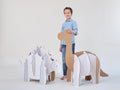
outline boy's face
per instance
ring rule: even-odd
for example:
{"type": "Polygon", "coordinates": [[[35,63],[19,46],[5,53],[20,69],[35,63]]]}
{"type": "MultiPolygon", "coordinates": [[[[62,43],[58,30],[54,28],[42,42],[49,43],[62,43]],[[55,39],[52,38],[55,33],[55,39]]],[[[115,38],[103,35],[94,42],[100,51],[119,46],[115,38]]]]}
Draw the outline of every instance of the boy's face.
{"type": "Polygon", "coordinates": [[[66,19],[70,19],[72,15],[70,10],[68,9],[67,8],[64,12],[64,14],[66,18],[66,19]]]}

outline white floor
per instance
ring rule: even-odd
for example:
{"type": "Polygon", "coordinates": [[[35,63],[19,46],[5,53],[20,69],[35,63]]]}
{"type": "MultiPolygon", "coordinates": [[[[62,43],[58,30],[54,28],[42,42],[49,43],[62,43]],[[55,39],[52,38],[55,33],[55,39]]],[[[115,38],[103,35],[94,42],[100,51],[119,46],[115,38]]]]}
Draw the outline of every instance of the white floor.
{"type": "Polygon", "coordinates": [[[119,75],[116,71],[116,73],[109,73],[110,76],[107,78],[100,78],[100,83],[98,85],[92,84],[93,83],[87,81],[83,81],[83,84],[81,86],[77,87],[74,86],[70,83],[65,82],[67,81],[61,81],[57,75],[55,82],[51,82],[44,86],[41,86],[38,82],[34,81],[28,82],[24,82],[23,77],[23,68],[19,68],[14,66],[14,67],[7,66],[5,67],[1,67],[0,70],[0,90],[58,90],[56,89],[60,90],[64,89],[65,90],[75,90],[73,89],[78,90],[114,90],[112,89],[116,90],[120,89],[120,73],[119,75]]]}

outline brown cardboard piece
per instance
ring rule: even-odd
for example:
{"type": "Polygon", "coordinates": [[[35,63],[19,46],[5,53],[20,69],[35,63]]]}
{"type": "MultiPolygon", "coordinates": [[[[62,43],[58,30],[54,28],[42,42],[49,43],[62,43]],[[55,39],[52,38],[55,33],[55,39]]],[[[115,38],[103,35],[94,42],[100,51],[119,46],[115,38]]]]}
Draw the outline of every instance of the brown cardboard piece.
{"type": "MultiPolygon", "coordinates": [[[[66,42],[66,58],[67,72],[67,81],[70,82],[71,80],[71,72],[73,72],[74,57],[72,53],[72,34],[70,34],[69,35],[68,30],[63,31],[65,32],[60,32],[58,35],[58,39],[61,40],[65,40],[66,42]]],[[[97,57],[96,60],[96,83],[98,83],[98,77],[100,65],[98,57],[93,53],[88,51],[85,51],[85,52],[95,55],[97,57]]],[[[107,74],[100,69],[100,76],[101,76],[105,77],[109,75],[107,74]]],[[[84,51],[80,51],[81,52],[76,52],[75,55],[78,56],[82,55],[84,51]]],[[[91,78],[90,74],[89,76],[86,76],[85,78],[86,80],[90,80],[91,78]]]]}

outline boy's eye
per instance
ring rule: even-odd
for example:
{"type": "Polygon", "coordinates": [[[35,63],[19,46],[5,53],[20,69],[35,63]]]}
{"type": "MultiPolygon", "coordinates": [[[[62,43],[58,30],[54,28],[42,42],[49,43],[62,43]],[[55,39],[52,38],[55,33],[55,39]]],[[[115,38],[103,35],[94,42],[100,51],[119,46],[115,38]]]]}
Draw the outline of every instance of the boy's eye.
{"type": "Polygon", "coordinates": [[[64,13],[67,14],[71,14],[69,13],[64,13]]]}

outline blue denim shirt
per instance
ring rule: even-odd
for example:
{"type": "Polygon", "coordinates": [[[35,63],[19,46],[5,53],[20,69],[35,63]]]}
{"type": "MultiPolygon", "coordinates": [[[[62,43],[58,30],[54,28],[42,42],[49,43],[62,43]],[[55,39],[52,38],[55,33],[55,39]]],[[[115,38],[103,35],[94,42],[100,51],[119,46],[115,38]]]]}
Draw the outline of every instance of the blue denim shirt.
{"type": "MultiPolygon", "coordinates": [[[[78,29],[76,21],[72,20],[74,19],[68,19],[70,20],[66,20],[62,25],[61,32],[62,32],[68,29],[73,30],[75,33],[76,31],[76,36],[78,33],[78,29]]],[[[73,33],[72,38],[72,44],[76,43],[75,42],[75,35],[73,33]]],[[[63,39],[62,41],[62,45],[66,45],[66,43],[63,39]]]]}

